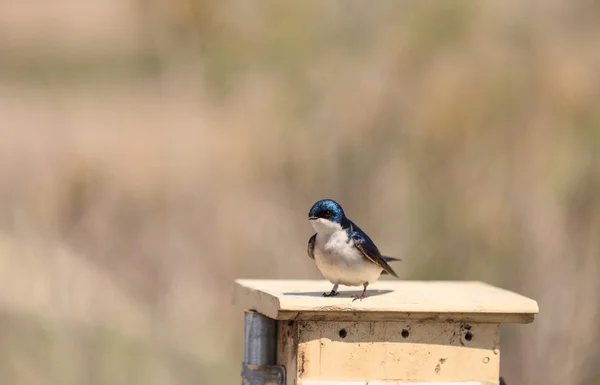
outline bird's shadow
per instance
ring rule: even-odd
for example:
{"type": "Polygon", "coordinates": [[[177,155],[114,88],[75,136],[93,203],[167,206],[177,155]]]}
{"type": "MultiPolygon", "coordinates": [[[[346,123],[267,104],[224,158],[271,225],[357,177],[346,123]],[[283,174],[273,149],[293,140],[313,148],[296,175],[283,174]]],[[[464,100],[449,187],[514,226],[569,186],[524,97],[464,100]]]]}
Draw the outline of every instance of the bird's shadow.
{"type": "MultiPolygon", "coordinates": [[[[351,298],[362,294],[362,290],[353,290],[351,291],[338,291],[339,294],[334,297],[325,297],[322,295],[326,292],[321,291],[317,292],[286,292],[282,294],[288,296],[307,296],[311,297],[334,298],[351,298]]],[[[370,297],[377,296],[393,292],[393,290],[367,290],[365,294],[365,299],[370,297]]]]}

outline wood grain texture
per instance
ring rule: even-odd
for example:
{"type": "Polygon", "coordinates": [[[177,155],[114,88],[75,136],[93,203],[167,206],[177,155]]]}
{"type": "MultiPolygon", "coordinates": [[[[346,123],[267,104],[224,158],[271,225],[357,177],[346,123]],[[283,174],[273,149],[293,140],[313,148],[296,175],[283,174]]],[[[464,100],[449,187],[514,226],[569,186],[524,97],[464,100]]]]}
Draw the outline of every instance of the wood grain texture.
{"type": "Polygon", "coordinates": [[[277,352],[277,364],[286,367],[286,385],[296,385],[298,374],[298,367],[297,360],[299,336],[298,331],[298,323],[293,321],[278,321],[278,332],[277,337],[278,341],[277,352]]]}
{"type": "Polygon", "coordinates": [[[331,289],[331,284],[324,280],[249,280],[241,279],[235,281],[234,292],[234,302],[246,308],[250,308],[275,319],[284,320],[352,320],[356,321],[414,319],[412,320],[460,321],[486,323],[531,323],[538,312],[537,302],[521,295],[480,282],[466,281],[459,282],[443,281],[407,281],[381,280],[370,286],[367,292],[368,297],[361,301],[352,301],[351,295],[360,294],[361,290],[351,289],[347,290],[341,289],[338,297],[323,298],[321,294],[331,289]]]}
{"type": "MultiPolygon", "coordinates": [[[[487,324],[443,323],[427,321],[411,322],[320,322],[308,321],[299,323],[298,360],[298,385],[307,380],[344,381],[396,381],[447,382],[476,381],[485,384],[498,384],[500,357],[499,342],[499,325],[487,324]]],[[[293,372],[288,373],[293,378],[293,372]]]]}

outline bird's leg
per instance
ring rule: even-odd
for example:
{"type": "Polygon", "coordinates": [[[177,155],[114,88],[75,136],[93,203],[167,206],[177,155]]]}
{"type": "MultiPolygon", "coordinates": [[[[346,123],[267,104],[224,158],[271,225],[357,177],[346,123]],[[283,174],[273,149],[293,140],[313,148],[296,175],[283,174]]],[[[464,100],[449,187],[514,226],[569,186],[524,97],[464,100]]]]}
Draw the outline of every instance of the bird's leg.
{"type": "Polygon", "coordinates": [[[337,292],[338,286],[338,284],[335,284],[332,289],[331,292],[327,293],[323,293],[323,296],[326,297],[330,297],[339,295],[339,292],[337,292]]]}
{"type": "Polygon", "coordinates": [[[366,281],[363,285],[364,288],[362,294],[358,296],[353,296],[353,302],[358,299],[358,300],[362,300],[362,299],[366,298],[366,295],[365,295],[367,287],[369,283],[367,282],[366,281]]]}

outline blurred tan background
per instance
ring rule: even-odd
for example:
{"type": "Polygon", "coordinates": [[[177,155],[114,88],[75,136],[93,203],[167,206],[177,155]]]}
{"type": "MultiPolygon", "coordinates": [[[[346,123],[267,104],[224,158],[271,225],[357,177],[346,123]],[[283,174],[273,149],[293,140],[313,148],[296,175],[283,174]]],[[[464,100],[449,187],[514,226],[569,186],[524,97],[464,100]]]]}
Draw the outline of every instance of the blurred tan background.
{"type": "Polygon", "coordinates": [[[600,7],[597,2],[430,1],[261,1],[150,0],[56,1],[8,0],[0,4],[0,384],[238,384],[242,354],[243,313],[231,305],[231,282],[236,277],[289,278],[321,278],[304,249],[312,231],[305,217],[314,200],[334,197],[387,254],[405,258],[396,268],[404,279],[480,279],[538,299],[542,313],[533,325],[504,327],[502,371],[509,385],[600,384],[600,81],[600,7]]]}

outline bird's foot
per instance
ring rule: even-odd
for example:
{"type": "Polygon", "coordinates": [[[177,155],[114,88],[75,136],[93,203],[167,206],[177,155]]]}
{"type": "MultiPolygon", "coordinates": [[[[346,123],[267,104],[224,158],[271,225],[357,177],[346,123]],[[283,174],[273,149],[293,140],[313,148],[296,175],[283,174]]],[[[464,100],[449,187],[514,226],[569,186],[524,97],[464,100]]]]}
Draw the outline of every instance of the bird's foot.
{"type": "Polygon", "coordinates": [[[368,282],[365,282],[363,285],[363,292],[359,295],[353,296],[353,302],[357,300],[363,301],[361,300],[365,298],[366,298],[366,291],[368,284],[368,282]]]}
{"type": "Polygon", "coordinates": [[[356,295],[352,296],[353,300],[351,301],[353,302],[357,300],[358,300],[362,301],[363,299],[368,297],[364,292],[360,295],[356,295]]]}
{"type": "Polygon", "coordinates": [[[332,290],[331,292],[327,293],[323,293],[323,297],[333,297],[339,295],[339,292],[332,290]]]}

